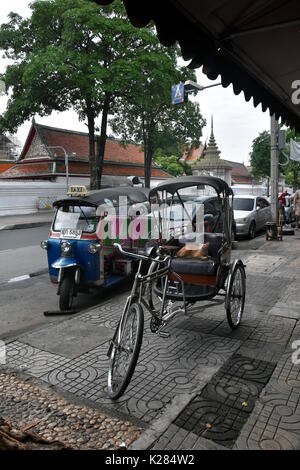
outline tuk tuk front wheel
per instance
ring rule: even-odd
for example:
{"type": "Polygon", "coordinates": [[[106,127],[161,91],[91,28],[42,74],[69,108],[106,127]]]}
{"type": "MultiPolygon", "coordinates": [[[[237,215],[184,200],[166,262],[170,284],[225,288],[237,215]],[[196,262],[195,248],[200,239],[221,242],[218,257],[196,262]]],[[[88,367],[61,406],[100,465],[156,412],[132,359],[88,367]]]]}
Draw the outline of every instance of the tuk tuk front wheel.
{"type": "Polygon", "coordinates": [[[60,293],[59,304],[60,310],[65,311],[70,310],[72,307],[74,295],[74,276],[68,275],[63,278],[60,288],[60,293]]]}

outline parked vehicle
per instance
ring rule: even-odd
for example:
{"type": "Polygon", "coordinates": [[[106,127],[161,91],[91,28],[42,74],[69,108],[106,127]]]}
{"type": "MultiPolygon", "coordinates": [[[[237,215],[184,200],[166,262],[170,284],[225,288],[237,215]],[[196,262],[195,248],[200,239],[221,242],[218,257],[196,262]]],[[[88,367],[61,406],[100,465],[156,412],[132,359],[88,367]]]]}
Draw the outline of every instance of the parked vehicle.
{"type": "Polygon", "coordinates": [[[240,196],[236,196],[233,201],[234,217],[236,224],[236,235],[246,235],[250,238],[253,239],[258,231],[263,229],[266,223],[272,221],[271,208],[269,203],[265,197],[248,195],[244,195],[240,196]]]}
{"type": "Polygon", "coordinates": [[[295,211],[293,206],[293,202],[294,196],[292,195],[288,195],[290,196],[286,196],[285,201],[286,199],[286,205],[284,206],[285,214],[285,220],[287,224],[289,224],[295,221],[296,217],[295,216],[295,211]]]}
{"type": "Polygon", "coordinates": [[[85,187],[70,187],[70,197],[66,197],[55,202],[56,211],[50,232],[48,240],[41,242],[41,247],[47,250],[50,281],[58,284],[59,306],[62,311],[71,310],[74,297],[80,292],[88,292],[90,287],[107,287],[117,283],[133,273],[135,268],[133,260],[120,260],[113,251],[112,242],[118,240],[129,251],[134,251],[141,241],[131,239],[129,235],[130,222],[143,211],[148,211],[147,196],[143,190],[129,187],[110,188],[87,192],[85,187]]]}
{"type": "MultiPolygon", "coordinates": [[[[222,233],[205,233],[204,240],[207,252],[202,254],[203,245],[197,245],[197,235],[196,227],[192,235],[196,241],[191,246],[191,238],[184,236],[165,239],[165,234],[161,231],[163,214],[159,218],[157,245],[148,255],[138,253],[132,254],[116,243],[114,247],[126,257],[131,256],[140,262],[134,281],[131,293],[127,299],[108,351],[109,362],[108,373],[108,396],[115,400],[123,395],[131,380],[138,360],[144,331],[144,310],[150,314],[150,331],[165,338],[170,335],[165,329],[173,317],[183,314],[186,322],[192,313],[191,307],[197,302],[209,301],[218,295],[224,296],[224,305],[228,323],[232,329],[238,328],[242,319],[245,301],[246,281],[245,266],[240,259],[231,260],[232,212],[232,204],[233,194],[231,188],[221,179],[208,176],[186,176],[170,179],[152,189],[149,196],[151,203],[164,200],[167,195],[178,196],[180,189],[202,185],[208,186],[214,189],[221,203],[224,224],[222,233]],[[145,262],[149,269],[144,275],[142,268],[145,262]]],[[[180,198],[184,207],[186,203],[180,198]]]]}
{"type": "MultiPolygon", "coordinates": [[[[223,233],[224,214],[222,210],[222,200],[216,196],[198,196],[193,198],[190,196],[181,196],[182,203],[183,201],[186,207],[183,207],[181,203],[173,204],[169,214],[170,219],[174,226],[179,225],[180,227],[189,203],[190,204],[193,223],[196,221],[197,208],[199,204],[203,204],[204,214],[204,226],[205,232],[210,232],[223,233]]],[[[234,241],[236,233],[236,223],[232,213],[232,237],[234,241]]]]}

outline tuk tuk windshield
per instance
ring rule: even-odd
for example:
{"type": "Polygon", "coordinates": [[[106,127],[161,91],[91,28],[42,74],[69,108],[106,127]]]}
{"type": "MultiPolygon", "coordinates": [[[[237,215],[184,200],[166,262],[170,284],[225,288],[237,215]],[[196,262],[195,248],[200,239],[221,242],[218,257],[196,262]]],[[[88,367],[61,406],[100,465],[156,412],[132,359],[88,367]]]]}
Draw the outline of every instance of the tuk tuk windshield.
{"type": "Polygon", "coordinates": [[[53,227],[53,231],[60,231],[63,229],[69,229],[80,230],[84,232],[90,233],[95,232],[99,219],[96,215],[96,208],[87,206],[60,206],[57,211],[53,227]]]}

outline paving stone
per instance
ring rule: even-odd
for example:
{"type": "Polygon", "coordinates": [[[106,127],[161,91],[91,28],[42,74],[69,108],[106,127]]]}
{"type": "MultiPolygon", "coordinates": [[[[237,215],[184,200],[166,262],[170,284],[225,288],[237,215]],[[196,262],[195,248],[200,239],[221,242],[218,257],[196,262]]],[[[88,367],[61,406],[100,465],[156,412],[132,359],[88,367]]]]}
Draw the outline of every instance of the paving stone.
{"type": "Polygon", "coordinates": [[[281,318],[274,316],[268,316],[259,323],[257,327],[252,333],[248,339],[269,342],[286,345],[288,342],[295,326],[296,322],[295,320],[287,318],[281,318]]]}
{"type": "Polygon", "coordinates": [[[234,448],[246,450],[248,449],[255,450],[281,450],[279,449],[289,450],[300,449],[300,430],[299,426],[300,418],[300,409],[299,405],[300,395],[300,391],[272,379],[262,393],[248,422],[243,428],[234,448]]]}
{"type": "Polygon", "coordinates": [[[260,360],[263,360],[277,364],[279,360],[285,349],[285,346],[277,343],[268,342],[249,339],[244,341],[238,351],[238,353],[244,356],[260,360]]]}
{"type": "Polygon", "coordinates": [[[274,370],[275,365],[266,361],[259,360],[250,358],[239,354],[234,354],[222,367],[219,372],[219,375],[226,374],[248,381],[258,383],[264,385],[268,382],[274,370]]]}
{"type": "Polygon", "coordinates": [[[292,306],[287,304],[283,305],[281,302],[277,302],[276,304],[269,312],[270,315],[294,319],[299,319],[300,317],[300,303],[299,306],[292,306]]]}
{"type": "Polygon", "coordinates": [[[6,346],[6,362],[8,366],[15,368],[28,373],[35,377],[41,377],[46,373],[60,366],[65,366],[71,361],[64,357],[43,351],[18,341],[10,343],[6,346]]]}
{"type": "Polygon", "coordinates": [[[246,283],[246,302],[260,307],[266,311],[274,306],[281,298],[288,286],[290,281],[285,279],[262,275],[256,273],[255,275],[249,274],[247,268],[246,269],[247,278],[246,283]]]}
{"type": "MultiPolygon", "coordinates": [[[[221,320],[214,320],[210,318],[204,317],[206,318],[191,317],[191,318],[181,321],[175,325],[176,327],[177,328],[183,331],[185,330],[190,331],[196,332],[211,333],[217,328],[217,326],[221,324],[221,320]]],[[[225,314],[225,310],[223,313],[225,314]]]]}
{"type": "Polygon", "coordinates": [[[283,256],[270,255],[261,253],[257,253],[249,255],[245,261],[247,273],[262,274],[269,274],[275,271],[282,263],[286,261],[286,258],[283,256]]]}
{"type": "Polygon", "coordinates": [[[240,340],[245,340],[253,333],[254,329],[252,326],[252,328],[248,326],[244,326],[243,317],[242,319],[242,323],[237,329],[233,330],[230,327],[227,320],[225,320],[214,329],[211,333],[218,336],[225,337],[229,337],[234,338],[240,340]]]}
{"type": "Polygon", "coordinates": [[[290,349],[289,351],[282,355],[273,373],[272,378],[279,382],[295,388],[300,390],[300,363],[295,363],[293,360],[293,353],[295,353],[298,359],[300,359],[299,354],[294,350],[290,349]]]}
{"type": "Polygon", "coordinates": [[[71,359],[75,358],[86,352],[91,350],[100,344],[106,342],[108,338],[112,336],[112,330],[105,327],[94,325],[82,322],[79,318],[72,319],[74,320],[53,325],[51,328],[44,329],[42,334],[38,331],[22,336],[22,342],[45,351],[67,357],[71,359]]]}
{"type": "Polygon", "coordinates": [[[232,448],[243,426],[246,422],[249,416],[246,412],[232,408],[216,401],[197,396],[185,409],[178,417],[175,421],[174,424],[201,437],[204,437],[228,448],[232,448]]]}
{"type": "Polygon", "coordinates": [[[217,401],[235,409],[244,411],[248,413],[251,413],[254,407],[256,401],[260,393],[263,388],[263,384],[256,382],[249,381],[219,372],[215,376],[205,387],[201,393],[201,397],[217,401]]]}

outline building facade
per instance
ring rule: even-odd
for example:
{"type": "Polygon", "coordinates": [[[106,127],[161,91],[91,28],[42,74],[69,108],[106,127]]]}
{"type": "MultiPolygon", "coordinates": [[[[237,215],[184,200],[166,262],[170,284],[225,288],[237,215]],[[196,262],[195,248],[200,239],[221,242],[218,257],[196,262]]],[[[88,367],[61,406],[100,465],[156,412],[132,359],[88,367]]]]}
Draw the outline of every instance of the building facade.
{"type": "MultiPolygon", "coordinates": [[[[89,184],[90,167],[89,162],[89,139],[87,133],[78,132],[41,125],[33,121],[27,138],[19,159],[15,165],[3,172],[0,176],[0,180],[29,181],[37,181],[44,180],[58,182],[65,181],[66,174],[65,157],[65,151],[68,158],[70,184],[89,184]]],[[[139,145],[130,143],[125,147],[117,140],[109,138],[106,143],[103,170],[104,175],[131,177],[135,176],[143,178],[144,174],[144,153],[139,145]]],[[[158,165],[152,164],[152,177],[155,182],[171,177],[164,171],[158,165]]]]}

